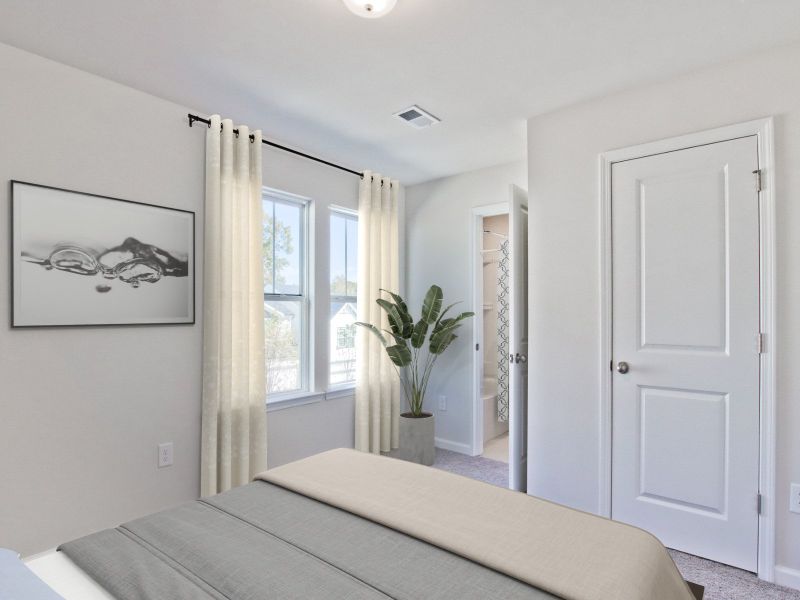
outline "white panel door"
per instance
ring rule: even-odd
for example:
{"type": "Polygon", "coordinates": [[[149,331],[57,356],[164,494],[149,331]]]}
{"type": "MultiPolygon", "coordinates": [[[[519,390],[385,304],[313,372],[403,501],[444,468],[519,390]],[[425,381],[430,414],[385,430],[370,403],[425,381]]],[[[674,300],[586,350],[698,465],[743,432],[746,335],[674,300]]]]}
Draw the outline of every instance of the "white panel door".
{"type": "Polygon", "coordinates": [[[512,184],[510,188],[509,234],[510,250],[509,333],[509,489],[527,492],[527,421],[528,367],[527,363],[528,343],[527,265],[528,223],[527,192],[512,184]]]}
{"type": "Polygon", "coordinates": [[[753,171],[758,168],[757,139],[753,136],[615,163],[612,168],[613,349],[612,518],[649,530],[669,547],[753,571],[757,570],[759,435],[759,240],[758,195],[753,171]]]}

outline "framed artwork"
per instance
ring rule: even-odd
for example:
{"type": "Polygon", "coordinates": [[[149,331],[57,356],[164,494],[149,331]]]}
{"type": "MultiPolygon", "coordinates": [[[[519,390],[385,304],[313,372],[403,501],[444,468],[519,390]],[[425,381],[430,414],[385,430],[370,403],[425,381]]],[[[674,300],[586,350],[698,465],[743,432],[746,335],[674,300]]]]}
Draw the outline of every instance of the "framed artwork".
{"type": "Polygon", "coordinates": [[[195,322],[195,292],[194,272],[195,216],[193,212],[21,182],[11,181],[11,199],[12,327],[116,325],[190,324],[195,322]]]}

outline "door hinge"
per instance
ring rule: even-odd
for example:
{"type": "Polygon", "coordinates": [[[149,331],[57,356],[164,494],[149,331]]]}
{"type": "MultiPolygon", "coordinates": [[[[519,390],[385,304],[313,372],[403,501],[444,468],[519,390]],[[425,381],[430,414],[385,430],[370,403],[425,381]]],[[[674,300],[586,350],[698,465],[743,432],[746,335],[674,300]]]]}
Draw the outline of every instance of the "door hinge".
{"type": "Polygon", "coordinates": [[[759,515],[762,514],[762,503],[763,505],[762,495],[759,493],[757,496],[756,502],[757,512],[759,515]]]}
{"type": "Polygon", "coordinates": [[[758,354],[762,354],[766,352],[765,337],[764,333],[759,332],[757,335],[757,350],[758,354]]]}
{"type": "Polygon", "coordinates": [[[762,170],[758,169],[751,172],[755,175],[756,187],[756,191],[761,193],[762,189],[762,170]]]}

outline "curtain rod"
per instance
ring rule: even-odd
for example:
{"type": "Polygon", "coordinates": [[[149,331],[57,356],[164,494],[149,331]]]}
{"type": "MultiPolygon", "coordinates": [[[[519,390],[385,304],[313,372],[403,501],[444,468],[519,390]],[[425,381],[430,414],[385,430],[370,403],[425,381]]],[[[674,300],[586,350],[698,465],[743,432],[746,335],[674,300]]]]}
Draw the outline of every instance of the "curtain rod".
{"type": "MultiPolygon", "coordinates": [[[[308,154],[262,138],[262,143],[275,148],[300,156],[358,176],[363,178],[363,173],[359,172],[337,164],[308,154]]],[[[208,128],[211,124],[210,119],[206,119],[199,116],[188,113],[189,125],[191,128],[195,122],[200,122],[206,124],[208,128]]],[[[238,130],[234,128],[233,132],[238,136],[238,130]]],[[[254,140],[254,136],[250,135],[251,142],[254,140]]]]}

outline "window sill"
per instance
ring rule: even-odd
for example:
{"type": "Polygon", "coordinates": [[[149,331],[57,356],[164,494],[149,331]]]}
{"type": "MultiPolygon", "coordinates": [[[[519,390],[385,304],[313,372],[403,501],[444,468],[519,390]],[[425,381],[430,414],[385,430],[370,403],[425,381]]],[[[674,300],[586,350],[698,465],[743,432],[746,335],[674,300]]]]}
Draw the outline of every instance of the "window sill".
{"type": "Polygon", "coordinates": [[[355,383],[352,384],[342,385],[330,388],[325,395],[328,400],[341,398],[353,396],[355,395],[355,383]]]}
{"type": "Polygon", "coordinates": [[[300,392],[288,395],[282,395],[272,400],[266,401],[266,409],[268,413],[271,412],[324,401],[338,399],[355,395],[355,386],[343,386],[334,388],[325,392],[300,392]]]}

